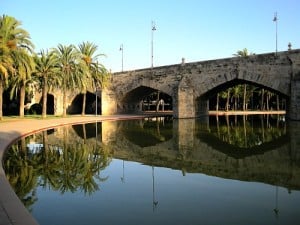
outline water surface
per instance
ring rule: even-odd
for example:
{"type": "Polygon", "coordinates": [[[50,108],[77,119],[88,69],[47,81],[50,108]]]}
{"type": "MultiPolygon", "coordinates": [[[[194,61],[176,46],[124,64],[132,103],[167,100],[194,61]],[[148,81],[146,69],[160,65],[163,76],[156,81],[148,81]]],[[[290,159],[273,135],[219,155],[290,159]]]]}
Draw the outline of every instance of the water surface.
{"type": "Polygon", "coordinates": [[[22,139],[7,151],[4,163],[7,177],[21,200],[41,225],[66,224],[236,224],[294,224],[300,220],[300,142],[300,123],[287,123],[283,117],[269,116],[233,117],[212,117],[201,120],[190,119],[174,120],[170,117],[164,118],[152,118],[141,120],[106,122],[62,127],[38,133],[22,139]]]}

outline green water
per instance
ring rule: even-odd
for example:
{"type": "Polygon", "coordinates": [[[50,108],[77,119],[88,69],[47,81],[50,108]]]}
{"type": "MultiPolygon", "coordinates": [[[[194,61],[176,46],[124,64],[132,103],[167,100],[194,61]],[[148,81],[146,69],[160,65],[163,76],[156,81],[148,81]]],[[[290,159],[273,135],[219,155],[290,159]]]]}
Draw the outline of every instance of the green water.
{"type": "Polygon", "coordinates": [[[4,164],[7,177],[15,191],[24,204],[41,225],[54,224],[74,225],[79,224],[296,224],[300,219],[300,122],[286,122],[283,116],[232,116],[230,117],[214,117],[199,119],[188,119],[174,120],[170,117],[151,118],[140,120],[107,122],[60,127],[23,138],[6,152],[4,164]]]}

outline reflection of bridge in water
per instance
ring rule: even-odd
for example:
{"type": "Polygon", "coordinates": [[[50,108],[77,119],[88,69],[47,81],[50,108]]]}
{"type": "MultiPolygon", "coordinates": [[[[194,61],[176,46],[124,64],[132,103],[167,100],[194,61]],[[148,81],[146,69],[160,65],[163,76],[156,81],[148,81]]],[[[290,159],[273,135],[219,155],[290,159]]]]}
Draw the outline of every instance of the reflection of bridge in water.
{"type": "MultiPolygon", "coordinates": [[[[96,124],[92,124],[78,125],[74,126],[73,136],[70,140],[75,141],[79,138],[85,138],[86,145],[95,146],[96,141],[100,147],[104,148],[114,154],[114,158],[131,161],[139,162],[151,166],[170,168],[182,171],[183,175],[186,173],[202,173],[207,175],[239,180],[261,182],[293,189],[300,190],[300,147],[298,141],[300,130],[300,123],[293,123],[279,136],[275,140],[258,145],[249,149],[240,148],[223,142],[210,133],[213,130],[209,126],[208,120],[200,123],[196,119],[164,120],[151,121],[150,120],[118,121],[110,122],[108,121],[96,124]],[[97,133],[97,141],[94,139],[97,133]]],[[[62,138],[59,131],[49,136],[49,142],[58,143],[57,138],[62,138]]]]}
{"type": "MultiPolygon", "coordinates": [[[[221,141],[214,140],[207,143],[208,132],[203,132],[208,126],[202,123],[200,126],[194,119],[187,119],[185,120],[172,120],[171,125],[173,127],[171,136],[163,126],[169,127],[171,123],[160,123],[159,128],[159,132],[165,139],[157,137],[155,145],[140,146],[138,141],[133,142],[128,136],[128,130],[126,122],[117,123],[113,122],[103,122],[102,127],[102,136],[103,144],[108,146],[114,153],[114,157],[120,159],[140,162],[145,164],[182,170],[183,174],[187,172],[194,173],[202,173],[213,176],[248,181],[257,181],[285,187],[292,189],[300,189],[300,154],[299,149],[295,145],[296,141],[291,136],[296,130],[300,131],[300,125],[297,127],[291,127],[293,130],[273,141],[268,143],[264,143],[251,149],[246,149],[236,148],[231,145],[231,151],[229,143],[226,145],[221,141]],[[111,135],[107,136],[108,132],[111,135]]],[[[142,121],[135,121],[136,124],[133,130],[144,125],[142,121]]],[[[142,133],[142,127],[138,132],[142,133]]],[[[146,128],[144,132],[150,132],[146,128]]]]}
{"type": "MultiPolygon", "coordinates": [[[[241,154],[223,151],[226,147],[220,140],[219,143],[215,140],[214,145],[209,144],[198,138],[196,126],[197,126],[196,120],[192,119],[186,120],[175,120],[172,122],[173,130],[172,138],[166,140],[151,146],[142,147],[130,141],[126,137],[126,124],[117,126],[118,123],[104,122],[102,126],[103,131],[102,135],[106,133],[106,130],[114,131],[119,135],[112,135],[103,140],[105,144],[110,146],[114,152],[114,157],[120,159],[140,162],[145,164],[182,170],[183,174],[187,172],[192,172],[203,173],[208,175],[247,181],[256,181],[286,187],[290,189],[300,189],[300,151],[293,147],[296,140],[294,140],[287,135],[281,137],[273,142],[263,144],[253,149],[246,150],[241,154]]],[[[296,130],[300,131],[300,126],[290,128],[296,130]]],[[[162,125],[159,130],[164,130],[162,125]]],[[[236,148],[232,150],[242,150],[236,148]]]]}

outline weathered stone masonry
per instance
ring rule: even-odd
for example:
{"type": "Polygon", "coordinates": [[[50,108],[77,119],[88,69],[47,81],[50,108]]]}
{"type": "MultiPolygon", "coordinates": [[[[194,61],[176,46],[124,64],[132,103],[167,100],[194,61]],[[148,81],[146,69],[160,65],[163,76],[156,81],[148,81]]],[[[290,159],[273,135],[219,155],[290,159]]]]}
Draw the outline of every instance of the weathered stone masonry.
{"type": "Polygon", "coordinates": [[[282,94],[287,97],[289,104],[288,116],[294,120],[300,120],[300,49],[290,51],[280,52],[276,55],[273,53],[249,56],[247,57],[238,57],[189,63],[159,67],[116,73],[112,75],[112,83],[110,87],[102,92],[102,113],[106,115],[120,113],[128,113],[141,111],[140,101],[154,89],[165,93],[171,96],[173,100],[173,115],[177,118],[190,118],[202,115],[208,113],[208,95],[219,91],[221,86],[238,80],[249,82],[266,87],[282,94]]]}
{"type": "MultiPolygon", "coordinates": [[[[137,113],[142,110],[142,106],[141,102],[143,98],[151,93],[155,90],[165,93],[172,97],[173,114],[174,118],[191,118],[208,114],[208,101],[209,97],[235,82],[250,82],[257,85],[263,86],[284,95],[288,101],[288,106],[287,113],[289,118],[293,120],[300,120],[300,49],[287,51],[277,53],[277,56],[273,53],[264,54],[245,57],[235,57],[231,58],[187,63],[129,71],[112,74],[111,81],[111,85],[103,91],[98,91],[97,95],[101,98],[101,107],[103,115],[109,115],[123,113],[137,113]]],[[[51,93],[54,97],[54,111],[55,115],[62,115],[62,95],[60,90],[55,90],[51,93]]],[[[67,105],[69,110],[78,112],[81,106],[79,101],[74,103],[75,98],[79,93],[79,91],[74,90],[68,94],[68,101],[67,105]]],[[[40,97],[37,93],[35,102],[39,102],[40,97]]],[[[94,94],[95,90],[87,90],[94,94]]]]}

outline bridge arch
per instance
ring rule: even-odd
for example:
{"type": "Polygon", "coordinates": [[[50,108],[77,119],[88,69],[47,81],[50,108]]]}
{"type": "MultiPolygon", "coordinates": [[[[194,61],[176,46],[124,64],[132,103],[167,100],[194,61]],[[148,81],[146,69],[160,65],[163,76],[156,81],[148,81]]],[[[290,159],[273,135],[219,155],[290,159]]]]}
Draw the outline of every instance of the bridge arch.
{"type": "MultiPolygon", "coordinates": [[[[159,92],[158,96],[160,96],[158,100],[162,100],[164,105],[168,103],[168,109],[170,109],[172,102],[173,97],[167,93],[161,90],[151,87],[141,85],[141,86],[135,88],[131,90],[125,94],[120,99],[117,104],[117,111],[120,113],[136,113],[148,110],[155,110],[155,108],[150,108],[150,104],[152,106],[157,104],[160,102],[154,102],[149,99],[146,102],[145,98],[150,96],[152,93],[159,92]]],[[[164,106],[160,108],[159,109],[159,105],[158,104],[158,109],[164,110],[164,106]]]]}
{"type": "MultiPolygon", "coordinates": [[[[159,90],[172,96],[173,104],[173,116],[177,118],[188,118],[197,117],[208,112],[207,96],[227,85],[231,85],[236,82],[241,82],[250,83],[281,94],[282,96],[286,97],[288,104],[288,115],[291,119],[300,120],[300,116],[299,112],[300,106],[300,49],[288,51],[255,55],[244,57],[238,57],[178,64],[116,73],[112,75],[112,86],[101,95],[105,101],[101,102],[107,107],[106,114],[118,113],[117,106],[121,102],[125,100],[141,86],[159,90]]],[[[134,109],[138,108],[135,105],[134,109]]]]}
{"type": "MultiPolygon", "coordinates": [[[[101,114],[101,100],[98,95],[97,98],[95,94],[96,93],[94,93],[87,91],[86,95],[86,99],[85,114],[96,114],[96,98],[97,100],[97,114],[101,114]]],[[[75,95],[67,109],[67,113],[70,114],[81,114],[82,110],[83,94],[81,93],[77,93],[79,94],[75,95]]]]}
{"type": "MultiPolygon", "coordinates": [[[[259,104],[259,109],[261,109],[262,108],[261,103],[262,105],[260,94],[259,94],[257,89],[264,89],[264,91],[268,91],[276,95],[277,96],[272,96],[270,100],[274,100],[278,95],[278,99],[275,100],[280,102],[280,109],[285,111],[288,107],[289,102],[289,98],[286,94],[279,91],[263,85],[245,80],[239,79],[235,79],[222,84],[218,86],[216,86],[200,96],[196,96],[196,111],[201,112],[205,114],[206,109],[211,110],[216,110],[217,100],[217,94],[225,91],[229,88],[234,87],[237,85],[241,85],[245,84],[247,85],[251,85],[252,89],[253,87],[257,88],[252,90],[247,89],[247,104],[253,108],[251,109],[254,109],[253,105],[256,104],[256,110],[259,104]],[[248,95],[252,92],[251,96],[248,95]],[[201,111],[201,107],[205,107],[202,109],[201,111]],[[197,109],[197,105],[198,107],[199,105],[198,110],[197,109]],[[200,106],[200,111],[199,109],[200,106]]],[[[221,107],[221,109],[225,109],[225,107],[221,107]]],[[[270,108],[272,108],[272,106],[270,103],[270,108]]],[[[232,98],[232,93],[230,93],[230,94],[232,98]]]]}

